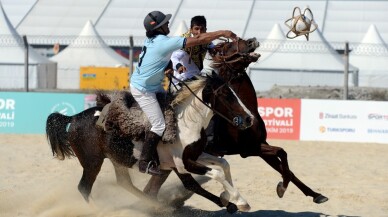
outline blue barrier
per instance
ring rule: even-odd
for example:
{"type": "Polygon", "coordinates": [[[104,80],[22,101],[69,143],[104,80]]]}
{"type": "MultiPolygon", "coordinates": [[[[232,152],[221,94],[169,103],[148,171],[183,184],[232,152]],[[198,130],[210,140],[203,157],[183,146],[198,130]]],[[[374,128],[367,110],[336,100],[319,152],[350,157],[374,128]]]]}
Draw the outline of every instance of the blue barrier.
{"type": "Polygon", "coordinates": [[[28,92],[30,93],[12,92],[0,92],[0,134],[4,133],[27,134],[45,134],[45,126],[48,115],[54,112],[58,112],[70,116],[78,113],[84,110],[85,102],[85,94],[54,93],[36,93],[28,92]]]}

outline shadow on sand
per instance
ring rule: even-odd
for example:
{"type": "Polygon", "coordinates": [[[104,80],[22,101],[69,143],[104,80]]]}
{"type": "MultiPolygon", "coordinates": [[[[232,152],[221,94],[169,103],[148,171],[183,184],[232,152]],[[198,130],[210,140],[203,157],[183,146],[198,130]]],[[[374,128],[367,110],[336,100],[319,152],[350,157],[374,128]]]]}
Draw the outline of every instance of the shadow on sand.
{"type": "MultiPolygon", "coordinates": [[[[217,211],[208,211],[197,209],[189,206],[185,206],[173,212],[174,213],[152,215],[158,217],[189,217],[187,216],[194,217],[250,217],[329,217],[330,215],[325,214],[321,213],[309,212],[299,212],[293,213],[280,210],[261,210],[250,212],[242,213],[244,212],[238,212],[234,214],[229,214],[225,209],[217,211]]],[[[358,217],[356,216],[352,216],[340,215],[336,217],[358,217]]]]}
{"type": "MultiPolygon", "coordinates": [[[[192,196],[193,192],[186,190],[182,185],[170,184],[165,187],[159,194],[161,201],[167,201],[171,200],[172,196],[183,205],[181,208],[176,209],[172,211],[160,212],[156,211],[156,212],[151,211],[143,206],[141,205],[145,205],[140,202],[134,204],[129,207],[123,207],[123,209],[132,209],[147,213],[153,217],[361,217],[357,216],[339,215],[335,216],[322,213],[310,212],[296,212],[294,213],[281,210],[260,210],[248,212],[237,212],[233,214],[228,213],[225,208],[217,211],[211,211],[203,210],[189,206],[184,206],[184,202],[192,196]]],[[[196,177],[197,182],[201,184],[206,183],[210,179],[207,177],[196,177]]]]}
{"type": "MultiPolygon", "coordinates": [[[[298,212],[294,213],[281,210],[260,210],[248,212],[239,212],[232,214],[228,213],[225,208],[217,211],[211,211],[203,210],[189,206],[184,206],[184,202],[194,194],[186,189],[182,186],[172,184],[165,187],[159,194],[162,201],[166,201],[171,200],[172,195],[179,201],[180,201],[183,207],[173,210],[175,211],[159,212],[153,212],[148,209],[145,209],[140,202],[132,205],[128,208],[148,213],[151,217],[360,217],[356,216],[341,215],[335,216],[322,213],[310,212],[298,212]]],[[[201,184],[205,183],[210,179],[206,177],[196,177],[197,181],[201,184]]]]}

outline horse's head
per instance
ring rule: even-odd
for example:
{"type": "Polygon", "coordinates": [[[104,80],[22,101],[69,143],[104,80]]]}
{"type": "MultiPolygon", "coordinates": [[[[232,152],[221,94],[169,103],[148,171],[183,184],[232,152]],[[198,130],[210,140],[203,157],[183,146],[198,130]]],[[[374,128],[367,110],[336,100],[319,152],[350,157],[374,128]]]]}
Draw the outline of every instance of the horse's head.
{"type": "Polygon", "coordinates": [[[202,92],[203,101],[211,105],[211,107],[215,113],[228,121],[235,126],[242,130],[249,128],[252,124],[254,116],[252,114],[246,107],[227,83],[223,80],[216,74],[213,72],[211,76],[208,75],[207,79],[206,84],[202,92]]]}
{"type": "Polygon", "coordinates": [[[239,39],[235,41],[227,42],[223,42],[218,44],[209,52],[212,57],[213,61],[213,67],[218,68],[226,67],[226,69],[233,70],[238,73],[238,72],[247,68],[250,63],[257,61],[260,56],[260,54],[253,52],[259,47],[259,43],[255,38],[251,38],[246,40],[242,39],[239,39]]]}

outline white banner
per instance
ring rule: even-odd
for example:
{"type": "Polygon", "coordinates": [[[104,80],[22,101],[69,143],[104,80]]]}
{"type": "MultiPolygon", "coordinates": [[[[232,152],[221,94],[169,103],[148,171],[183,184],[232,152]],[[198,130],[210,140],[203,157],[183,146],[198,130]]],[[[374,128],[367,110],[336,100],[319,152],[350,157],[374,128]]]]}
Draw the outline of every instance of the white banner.
{"type": "Polygon", "coordinates": [[[313,141],[317,140],[324,141],[331,141],[381,143],[388,143],[388,102],[372,101],[357,101],[325,100],[319,100],[303,99],[301,103],[301,119],[300,140],[308,140],[313,141]]]}

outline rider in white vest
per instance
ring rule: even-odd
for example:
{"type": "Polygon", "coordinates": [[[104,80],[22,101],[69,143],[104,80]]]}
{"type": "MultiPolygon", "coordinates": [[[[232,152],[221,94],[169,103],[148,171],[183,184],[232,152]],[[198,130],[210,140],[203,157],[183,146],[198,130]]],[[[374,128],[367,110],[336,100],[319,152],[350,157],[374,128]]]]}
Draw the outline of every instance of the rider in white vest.
{"type": "MultiPolygon", "coordinates": [[[[210,66],[204,64],[205,55],[207,54],[208,49],[213,48],[215,44],[211,43],[202,45],[198,45],[193,47],[181,49],[174,52],[171,57],[172,64],[174,71],[174,76],[183,81],[190,80],[195,76],[201,74],[205,70],[211,72],[210,66]]],[[[201,34],[206,33],[207,27],[206,18],[203,16],[196,16],[191,19],[190,30],[181,36],[188,37],[197,37],[201,34]]],[[[180,83],[177,80],[173,79],[174,84],[180,83]]]]}

